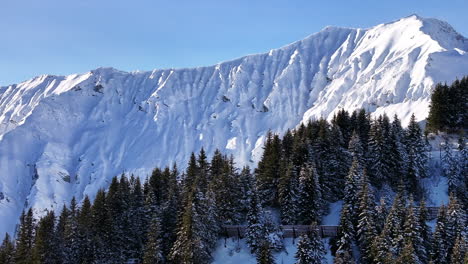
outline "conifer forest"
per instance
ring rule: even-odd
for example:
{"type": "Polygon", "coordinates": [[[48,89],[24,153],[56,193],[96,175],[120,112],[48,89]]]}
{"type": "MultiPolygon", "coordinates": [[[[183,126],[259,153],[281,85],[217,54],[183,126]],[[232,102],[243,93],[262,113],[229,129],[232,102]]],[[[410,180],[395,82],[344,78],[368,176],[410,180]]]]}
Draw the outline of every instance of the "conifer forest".
{"type": "Polygon", "coordinates": [[[372,116],[363,109],[352,112],[341,110],[330,120],[312,120],[280,135],[272,131],[267,134],[262,156],[255,168],[237,166],[233,158],[218,151],[207,153],[203,150],[191,154],[189,163],[182,170],[175,164],[162,168],[155,168],[148,177],[123,173],[113,178],[107,189],[101,189],[92,197],[87,196],[80,200],[74,199],[59,211],[35,212],[32,207],[22,213],[15,235],[6,234],[0,247],[0,263],[13,264],[47,263],[82,264],[86,263],[203,264],[213,262],[213,253],[219,240],[226,239],[225,226],[242,226],[245,234],[237,239],[243,239],[258,262],[264,264],[277,263],[273,254],[284,249],[282,226],[310,226],[311,231],[297,236],[297,252],[293,252],[297,264],[324,263],[325,250],[319,228],[323,217],[329,213],[329,204],[338,201],[343,202],[336,235],[330,238],[330,248],[334,263],[388,264],[392,263],[439,264],[468,264],[468,147],[463,133],[467,131],[468,77],[449,85],[439,84],[434,90],[429,116],[424,131],[413,116],[408,126],[403,128],[398,116],[372,116]],[[457,141],[443,142],[440,152],[440,168],[448,182],[449,203],[438,208],[438,214],[431,228],[426,200],[428,192],[420,182],[430,176],[431,140],[447,133],[456,134],[457,141]]]}

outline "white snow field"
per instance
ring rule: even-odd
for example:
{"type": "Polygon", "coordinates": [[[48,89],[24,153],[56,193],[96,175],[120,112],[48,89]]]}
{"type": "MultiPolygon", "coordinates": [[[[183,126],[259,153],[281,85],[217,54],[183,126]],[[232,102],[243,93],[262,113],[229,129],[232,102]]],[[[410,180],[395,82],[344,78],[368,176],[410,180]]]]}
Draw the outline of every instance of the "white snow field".
{"type": "Polygon", "coordinates": [[[189,69],[168,69],[145,72],[125,72],[110,68],[100,68],[87,73],[64,76],[43,75],[21,83],[0,88],[0,238],[7,232],[13,232],[22,209],[33,206],[37,213],[60,207],[75,195],[79,201],[86,194],[93,197],[97,189],[106,187],[112,177],[123,172],[132,173],[144,177],[156,166],[165,166],[177,162],[183,169],[191,151],[198,151],[203,145],[209,154],[217,148],[228,154],[233,154],[238,165],[254,165],[261,154],[264,136],[269,129],[280,133],[312,118],[330,118],[340,107],[351,111],[361,107],[376,113],[399,114],[405,124],[413,112],[419,121],[427,116],[431,90],[436,82],[449,82],[468,73],[468,41],[445,22],[413,15],[396,21],[367,29],[329,27],[302,40],[264,54],[251,55],[212,66],[189,69]]]}

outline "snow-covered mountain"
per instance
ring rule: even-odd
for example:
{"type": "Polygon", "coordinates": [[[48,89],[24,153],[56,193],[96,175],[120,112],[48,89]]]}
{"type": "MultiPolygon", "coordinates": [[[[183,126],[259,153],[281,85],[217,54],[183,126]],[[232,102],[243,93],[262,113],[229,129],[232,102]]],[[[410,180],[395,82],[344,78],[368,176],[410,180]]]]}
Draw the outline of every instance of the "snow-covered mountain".
{"type": "Polygon", "coordinates": [[[40,76],[19,84],[0,88],[0,236],[13,229],[21,210],[32,205],[38,213],[49,208],[59,208],[74,195],[80,200],[85,194],[93,196],[98,188],[106,187],[112,177],[125,171],[145,177],[153,167],[169,165],[176,161],[183,168],[191,151],[197,151],[203,146],[210,154],[216,147],[234,156],[239,164],[253,165],[261,153],[264,136],[269,129],[282,132],[312,118],[329,118],[340,108],[352,110],[363,107],[376,113],[398,114],[406,123],[413,111],[419,120],[426,119],[431,90],[435,82],[445,81],[449,82],[468,73],[468,40],[459,34],[447,23],[434,19],[426,19],[413,15],[397,21],[367,29],[329,27],[302,40],[264,54],[251,55],[212,66],[189,69],[170,69],[128,73],[110,68],[100,68],[87,73],[64,76],[40,76]]]}

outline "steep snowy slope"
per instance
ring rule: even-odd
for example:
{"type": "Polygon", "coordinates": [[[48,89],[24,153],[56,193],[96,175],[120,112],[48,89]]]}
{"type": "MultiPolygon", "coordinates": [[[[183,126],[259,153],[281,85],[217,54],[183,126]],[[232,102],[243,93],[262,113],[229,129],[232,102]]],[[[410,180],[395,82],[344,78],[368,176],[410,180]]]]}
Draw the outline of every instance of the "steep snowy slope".
{"type": "Polygon", "coordinates": [[[399,114],[406,122],[413,111],[420,120],[426,117],[430,94],[433,84],[440,81],[451,81],[468,73],[468,40],[458,34],[446,22],[411,16],[401,20],[367,29],[353,29],[329,27],[305,39],[268,53],[248,56],[209,67],[129,73],[109,68],[101,68],[85,74],[65,76],[40,76],[20,84],[0,88],[0,236],[7,231],[12,231],[17,218],[24,207],[33,206],[39,212],[49,208],[59,208],[74,195],[80,200],[84,194],[93,195],[98,188],[107,186],[111,177],[125,171],[144,176],[154,167],[169,165],[175,161],[183,167],[191,151],[198,151],[203,145],[209,153],[218,148],[234,155],[238,164],[252,164],[260,155],[264,136],[269,128],[280,133],[310,118],[330,118],[339,107],[351,110],[362,107],[377,113],[399,114]]]}

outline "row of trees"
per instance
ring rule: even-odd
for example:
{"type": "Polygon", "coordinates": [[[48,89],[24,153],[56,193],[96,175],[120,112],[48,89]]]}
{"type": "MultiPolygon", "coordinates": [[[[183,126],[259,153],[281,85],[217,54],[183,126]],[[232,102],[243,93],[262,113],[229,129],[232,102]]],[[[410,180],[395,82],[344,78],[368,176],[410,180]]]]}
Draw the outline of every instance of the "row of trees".
{"type": "Polygon", "coordinates": [[[383,199],[380,204],[376,204],[373,198],[372,188],[365,182],[358,192],[358,205],[356,211],[351,210],[355,205],[345,202],[341,213],[339,233],[336,238],[334,264],[349,263],[390,264],[395,263],[405,264],[410,263],[442,263],[463,264],[468,262],[467,226],[466,211],[455,196],[453,194],[447,207],[441,206],[439,213],[434,234],[427,224],[427,210],[422,200],[417,207],[411,195],[408,201],[402,190],[397,194],[391,207],[387,208],[383,199]]]}
{"type": "Polygon", "coordinates": [[[345,195],[347,185],[345,184],[348,173],[353,164],[366,169],[370,183],[377,188],[388,186],[396,191],[400,183],[417,198],[422,197],[424,191],[420,188],[419,180],[427,176],[428,146],[420,128],[413,115],[407,129],[402,128],[400,121],[396,115],[392,121],[385,115],[372,119],[364,110],[356,111],[351,114],[343,110],[337,113],[330,124],[325,120],[312,121],[305,125],[301,125],[295,132],[287,131],[283,137],[269,133],[266,140],[263,156],[255,172],[259,194],[265,206],[271,206],[279,208],[281,212],[281,220],[283,224],[309,224],[320,219],[326,211],[326,202],[333,202],[342,199],[345,195]]]}
{"type": "MultiPolygon", "coordinates": [[[[297,224],[316,225],[327,211],[327,203],[339,200],[344,201],[336,261],[344,263],[350,259],[370,263],[394,260],[404,252],[406,237],[396,232],[397,226],[405,230],[406,217],[414,201],[405,204],[403,193],[412,193],[417,201],[424,195],[418,180],[426,176],[427,146],[421,130],[413,115],[407,129],[402,128],[399,119],[395,116],[392,121],[384,115],[372,120],[364,110],[352,112],[339,111],[330,123],[325,120],[312,121],[293,131],[287,131],[282,138],[271,133],[267,134],[263,155],[253,175],[248,167],[237,169],[232,159],[216,151],[210,161],[202,149],[198,155],[192,154],[186,169],[182,174],[176,168],[155,169],[142,185],[138,177],[124,175],[113,178],[108,190],[99,190],[92,201],[85,195],[79,206],[74,198],[60,213],[48,212],[36,222],[32,209],[22,214],[18,233],[15,239],[6,237],[0,249],[0,263],[123,263],[129,259],[136,259],[146,263],[209,263],[223,224],[247,224],[246,242],[260,263],[272,263],[272,253],[283,248],[279,224],[269,212],[278,209],[281,224],[297,224]],[[395,199],[399,209],[399,220],[389,217],[394,214],[382,203],[376,206],[373,192],[386,186],[399,193],[395,199]],[[387,250],[389,243],[397,249],[387,250]],[[398,237],[399,247],[393,245],[398,237]]],[[[317,233],[300,238],[297,255],[298,263],[320,263],[323,258],[323,246],[317,233]]],[[[464,170],[459,169],[453,178],[465,184],[453,183],[454,194],[466,193],[466,178],[461,176],[466,170],[466,157],[464,170]]],[[[449,244],[446,257],[452,258],[455,245],[449,244]]],[[[463,149],[452,156],[458,160],[468,152],[463,149]]],[[[423,228],[424,217],[419,215],[414,220],[423,228]]],[[[429,237],[425,232],[414,229],[419,234],[429,237]]],[[[417,255],[422,264],[427,260],[417,255]]],[[[448,151],[444,160],[450,159],[448,151]]],[[[413,247],[418,247],[412,239],[413,247]]]]}
{"type": "Polygon", "coordinates": [[[431,100],[429,116],[428,115],[426,130],[429,132],[434,132],[436,133],[440,131],[451,132],[457,132],[461,130],[468,130],[468,77],[465,77],[460,80],[454,81],[451,85],[443,84],[437,84],[431,96],[431,100]]]}

